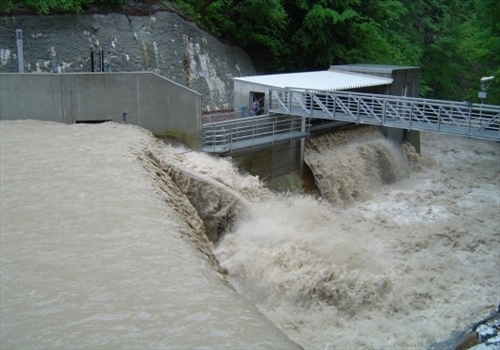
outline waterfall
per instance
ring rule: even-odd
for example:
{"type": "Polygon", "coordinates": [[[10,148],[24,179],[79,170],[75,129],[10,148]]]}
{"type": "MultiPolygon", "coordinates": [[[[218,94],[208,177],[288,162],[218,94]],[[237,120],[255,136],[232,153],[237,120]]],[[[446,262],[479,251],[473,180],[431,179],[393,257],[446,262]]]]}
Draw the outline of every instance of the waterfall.
{"type": "Polygon", "coordinates": [[[358,200],[362,201],[370,198],[373,189],[382,185],[394,183],[409,175],[409,166],[400,147],[388,140],[374,127],[365,127],[331,133],[309,138],[306,143],[304,158],[306,163],[312,171],[321,195],[334,204],[340,206],[347,206],[358,200]]]}

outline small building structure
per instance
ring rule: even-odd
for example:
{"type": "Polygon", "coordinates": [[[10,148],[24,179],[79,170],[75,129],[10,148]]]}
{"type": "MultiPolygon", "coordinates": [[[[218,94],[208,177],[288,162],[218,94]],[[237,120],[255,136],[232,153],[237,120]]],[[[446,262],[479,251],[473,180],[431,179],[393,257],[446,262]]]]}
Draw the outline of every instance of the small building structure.
{"type": "Polygon", "coordinates": [[[259,101],[261,108],[260,114],[266,113],[265,98],[269,94],[269,90],[273,88],[297,88],[302,90],[319,91],[351,91],[400,96],[419,97],[421,69],[418,67],[390,65],[362,64],[353,64],[351,65],[332,65],[328,70],[307,72],[262,75],[234,78],[234,107],[235,111],[243,109],[248,116],[249,107],[254,101],[259,101]]]}
{"type": "MultiPolygon", "coordinates": [[[[258,114],[266,114],[268,97],[271,89],[283,89],[288,88],[314,92],[329,91],[348,91],[399,96],[419,97],[421,71],[419,67],[389,65],[359,64],[351,65],[332,65],[328,70],[320,71],[253,76],[234,78],[234,110],[240,112],[240,117],[249,116],[250,107],[255,101],[259,102],[260,108],[258,114]]],[[[303,169],[304,140],[293,140],[288,143],[245,152],[236,152],[232,154],[233,159],[249,172],[271,180],[288,179],[292,173],[301,174],[303,169]]],[[[420,152],[419,132],[400,129],[381,127],[382,132],[388,137],[398,142],[409,141],[420,152]]],[[[317,130],[330,128],[341,123],[316,119],[309,122],[318,126],[317,130]]]]}
{"type": "Polygon", "coordinates": [[[320,71],[293,73],[264,75],[234,78],[234,106],[235,110],[248,110],[247,106],[251,106],[256,101],[260,102],[260,115],[266,112],[265,96],[268,96],[270,88],[298,88],[302,90],[319,91],[336,91],[343,90],[365,92],[382,93],[379,91],[390,91],[391,84],[393,83],[393,79],[389,77],[371,76],[371,75],[341,71],[326,70],[320,71]]]}
{"type": "Polygon", "coordinates": [[[351,65],[332,65],[329,70],[331,71],[355,73],[393,79],[392,83],[382,89],[372,89],[368,92],[398,96],[415,97],[419,97],[420,89],[421,67],[390,65],[364,64],[353,64],[351,65]]]}

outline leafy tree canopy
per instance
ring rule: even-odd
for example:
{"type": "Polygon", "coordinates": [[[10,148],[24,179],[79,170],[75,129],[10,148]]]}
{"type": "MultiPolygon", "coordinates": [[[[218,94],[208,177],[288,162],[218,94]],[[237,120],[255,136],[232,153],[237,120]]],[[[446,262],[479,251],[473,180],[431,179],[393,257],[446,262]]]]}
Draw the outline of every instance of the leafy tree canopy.
{"type": "Polygon", "coordinates": [[[58,11],[72,13],[81,13],[85,7],[94,4],[101,6],[118,6],[122,4],[124,0],[0,0],[0,13],[8,13],[15,8],[25,8],[32,9],[41,14],[48,14],[54,11],[58,11]]]}

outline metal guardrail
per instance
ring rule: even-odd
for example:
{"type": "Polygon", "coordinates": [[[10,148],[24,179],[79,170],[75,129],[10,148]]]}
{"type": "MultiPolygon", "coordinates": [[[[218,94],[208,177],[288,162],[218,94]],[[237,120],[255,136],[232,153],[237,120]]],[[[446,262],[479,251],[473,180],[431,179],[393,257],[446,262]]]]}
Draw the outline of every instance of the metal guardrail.
{"type": "Polygon", "coordinates": [[[230,153],[234,151],[250,149],[280,143],[308,136],[308,126],[305,122],[305,118],[287,115],[267,115],[207,124],[202,126],[202,137],[203,151],[210,153],[223,154],[230,153]]]}
{"type": "Polygon", "coordinates": [[[269,95],[269,112],[356,123],[384,126],[412,130],[431,131],[483,139],[500,140],[500,106],[480,104],[393,96],[351,92],[309,91],[287,88],[285,89],[271,89],[269,95]]]}
{"type": "Polygon", "coordinates": [[[202,116],[202,125],[212,123],[231,120],[236,120],[241,117],[241,112],[229,111],[227,112],[210,113],[204,114],[202,116]]]}

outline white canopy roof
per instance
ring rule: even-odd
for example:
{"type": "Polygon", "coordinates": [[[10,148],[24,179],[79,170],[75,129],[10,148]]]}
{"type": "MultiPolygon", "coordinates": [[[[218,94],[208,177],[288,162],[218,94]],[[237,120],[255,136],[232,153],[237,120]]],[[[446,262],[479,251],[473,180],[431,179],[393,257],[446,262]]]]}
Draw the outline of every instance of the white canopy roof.
{"type": "Polygon", "coordinates": [[[307,90],[325,91],[332,90],[345,90],[366,87],[392,84],[393,79],[356,73],[332,71],[316,71],[314,72],[292,73],[254,76],[234,78],[234,80],[269,86],[279,88],[295,88],[307,90]]]}

